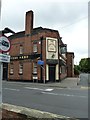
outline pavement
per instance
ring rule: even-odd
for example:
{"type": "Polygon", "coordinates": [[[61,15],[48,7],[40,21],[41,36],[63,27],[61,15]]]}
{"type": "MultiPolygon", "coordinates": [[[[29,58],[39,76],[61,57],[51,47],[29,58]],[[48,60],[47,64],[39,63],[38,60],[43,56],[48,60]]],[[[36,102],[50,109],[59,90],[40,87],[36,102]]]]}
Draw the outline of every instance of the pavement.
{"type": "Polygon", "coordinates": [[[40,86],[50,87],[61,88],[73,88],[78,89],[76,88],[90,89],[90,87],[87,82],[87,86],[86,84],[82,84],[80,78],[81,77],[68,77],[59,82],[48,82],[44,84],[45,83],[28,83],[31,84],[31,85],[36,87],[37,85],[37,87],[40,86]]]}
{"type": "Polygon", "coordinates": [[[79,84],[80,78],[76,78],[74,77],[72,78],[66,78],[60,82],[51,83],[50,85],[50,83],[46,84],[47,86],[58,87],[69,88],[76,87],[74,88],[79,87],[79,84]]]}
{"type": "MultiPolygon", "coordinates": [[[[20,120],[38,120],[42,119],[41,120],[45,119],[46,120],[80,120],[73,117],[71,118],[72,117],[68,117],[64,116],[51,113],[47,112],[45,112],[37,110],[24,107],[20,106],[18,106],[7,104],[2,104],[3,110],[4,111],[2,115],[2,119],[3,118],[2,120],[5,120],[3,119],[6,118],[9,116],[9,118],[13,118],[13,119],[17,118],[22,118],[22,119],[20,119],[20,120]],[[26,118],[24,119],[23,118],[23,116],[24,117],[26,118]],[[6,114],[7,112],[8,114],[8,115],[6,114]]],[[[19,120],[19,119],[17,119],[18,120],[19,120]]]]}
{"type": "MultiPolygon", "coordinates": [[[[66,78],[59,82],[54,82],[40,83],[27,83],[29,84],[36,87],[37,86],[41,86],[50,87],[63,88],[79,88],[82,86],[80,85],[79,84],[80,78],[78,77],[74,77],[70,78],[66,78]]],[[[24,84],[25,84],[25,83],[24,82],[24,84]]]]}

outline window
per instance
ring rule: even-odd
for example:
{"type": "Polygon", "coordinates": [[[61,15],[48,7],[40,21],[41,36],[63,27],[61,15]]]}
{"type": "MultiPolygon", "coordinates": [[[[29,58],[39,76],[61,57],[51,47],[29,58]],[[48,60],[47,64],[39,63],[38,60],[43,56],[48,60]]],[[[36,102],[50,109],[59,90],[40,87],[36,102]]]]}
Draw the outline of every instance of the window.
{"type": "Polygon", "coordinates": [[[13,74],[14,72],[14,67],[12,62],[10,65],[10,74],[13,74]]]}
{"type": "Polygon", "coordinates": [[[23,54],[23,47],[24,46],[20,45],[20,54],[23,54]]]}
{"type": "Polygon", "coordinates": [[[61,73],[64,74],[66,73],[66,67],[65,66],[61,66],[61,73]]]}
{"type": "Polygon", "coordinates": [[[33,66],[33,73],[36,74],[37,74],[37,63],[34,63],[33,66]]]}
{"type": "Polygon", "coordinates": [[[19,74],[23,74],[23,64],[20,63],[19,66],[19,74]]]}
{"type": "Polygon", "coordinates": [[[33,46],[33,52],[37,52],[37,43],[34,43],[33,46]]]}

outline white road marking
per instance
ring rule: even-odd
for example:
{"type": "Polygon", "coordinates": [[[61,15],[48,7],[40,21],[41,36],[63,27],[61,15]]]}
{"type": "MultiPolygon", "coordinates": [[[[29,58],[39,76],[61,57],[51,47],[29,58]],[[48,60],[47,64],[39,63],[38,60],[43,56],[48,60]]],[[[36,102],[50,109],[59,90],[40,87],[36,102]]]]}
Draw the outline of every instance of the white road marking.
{"type": "Polygon", "coordinates": [[[15,89],[9,88],[3,88],[3,89],[15,91],[21,91],[19,89],[15,89]]]}
{"type": "Polygon", "coordinates": [[[53,90],[53,89],[50,88],[46,89],[37,88],[29,87],[25,87],[23,88],[34,90],[46,91],[49,92],[53,90]]]}
{"type": "Polygon", "coordinates": [[[44,94],[54,95],[61,96],[74,97],[78,97],[87,98],[89,96],[80,96],[67,94],[61,94],[48,92],[41,92],[44,94]]]}
{"type": "Polygon", "coordinates": [[[52,89],[48,89],[50,88],[43,90],[48,92],[54,90],[52,89]]]}

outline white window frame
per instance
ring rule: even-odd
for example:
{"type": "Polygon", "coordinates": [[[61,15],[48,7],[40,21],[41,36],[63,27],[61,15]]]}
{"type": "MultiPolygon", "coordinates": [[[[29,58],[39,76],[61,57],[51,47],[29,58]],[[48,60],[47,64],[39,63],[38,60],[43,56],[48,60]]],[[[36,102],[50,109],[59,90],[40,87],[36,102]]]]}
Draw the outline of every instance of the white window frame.
{"type": "Polygon", "coordinates": [[[10,74],[14,74],[14,68],[13,64],[10,64],[10,74]]]}
{"type": "Polygon", "coordinates": [[[23,64],[21,62],[19,65],[19,74],[23,74],[23,64]]]}
{"type": "Polygon", "coordinates": [[[34,63],[33,66],[33,73],[36,74],[37,74],[37,63],[34,63]]]}
{"type": "Polygon", "coordinates": [[[36,53],[38,52],[38,48],[37,43],[33,43],[33,52],[36,53]]]}
{"type": "Polygon", "coordinates": [[[20,45],[20,54],[23,54],[23,45],[20,45]]]}

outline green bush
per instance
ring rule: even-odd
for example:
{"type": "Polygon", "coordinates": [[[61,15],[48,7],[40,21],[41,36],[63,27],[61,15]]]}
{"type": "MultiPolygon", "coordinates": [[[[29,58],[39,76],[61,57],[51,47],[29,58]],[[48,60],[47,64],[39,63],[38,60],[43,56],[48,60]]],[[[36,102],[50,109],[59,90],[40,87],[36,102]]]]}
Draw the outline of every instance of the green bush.
{"type": "Polygon", "coordinates": [[[74,75],[79,75],[79,71],[78,66],[75,65],[74,68],[74,75]]]}

